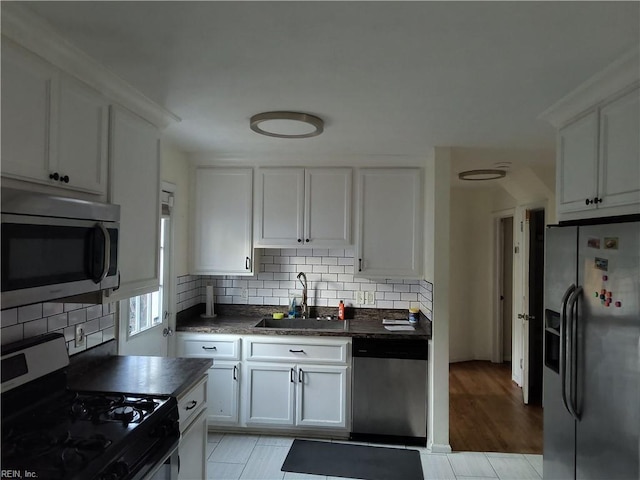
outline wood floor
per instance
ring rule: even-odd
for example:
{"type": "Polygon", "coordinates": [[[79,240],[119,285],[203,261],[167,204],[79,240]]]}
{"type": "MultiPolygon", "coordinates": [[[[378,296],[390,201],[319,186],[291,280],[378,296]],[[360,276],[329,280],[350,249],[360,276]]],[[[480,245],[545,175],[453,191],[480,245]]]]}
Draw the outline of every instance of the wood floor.
{"type": "Polygon", "coordinates": [[[464,451],[542,454],[543,440],[542,426],[543,422],[541,406],[525,405],[522,401],[521,389],[511,381],[511,364],[496,364],[486,361],[471,361],[450,364],[449,374],[450,435],[450,445],[454,451],[464,451]]]}

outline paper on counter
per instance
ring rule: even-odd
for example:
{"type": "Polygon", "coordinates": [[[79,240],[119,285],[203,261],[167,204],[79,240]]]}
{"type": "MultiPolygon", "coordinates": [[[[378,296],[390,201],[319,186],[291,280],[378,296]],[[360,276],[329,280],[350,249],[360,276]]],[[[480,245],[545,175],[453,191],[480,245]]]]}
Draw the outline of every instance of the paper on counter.
{"type": "Polygon", "coordinates": [[[382,325],[410,325],[410,323],[408,320],[400,319],[383,319],[382,323],[384,324],[382,325]]]}
{"type": "Polygon", "coordinates": [[[416,329],[412,326],[408,325],[387,325],[389,326],[384,326],[384,328],[390,331],[413,331],[416,329]]]}

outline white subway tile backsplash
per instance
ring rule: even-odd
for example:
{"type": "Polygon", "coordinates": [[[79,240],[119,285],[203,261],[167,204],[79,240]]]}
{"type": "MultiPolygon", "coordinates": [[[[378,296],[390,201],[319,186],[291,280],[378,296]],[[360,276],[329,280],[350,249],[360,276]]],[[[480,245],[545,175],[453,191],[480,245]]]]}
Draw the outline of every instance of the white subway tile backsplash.
{"type": "Polygon", "coordinates": [[[17,308],[10,308],[12,309],[3,310],[0,314],[0,324],[2,328],[18,324],[17,313],[17,308]]]}
{"type": "MultiPolygon", "coordinates": [[[[47,317],[62,313],[64,312],[64,304],[60,303],[43,303],[42,306],[43,311],[42,314],[43,317],[47,317]]],[[[102,308],[102,304],[98,307],[102,308]]]]}
{"type": "Polygon", "coordinates": [[[298,272],[305,272],[309,283],[308,302],[309,306],[335,306],[340,298],[349,306],[407,310],[411,307],[417,307],[430,318],[431,316],[433,286],[427,281],[396,279],[373,280],[355,277],[353,270],[354,261],[352,249],[264,249],[258,275],[248,280],[244,277],[194,277],[187,281],[181,276],[178,280],[178,285],[195,286],[181,292],[184,296],[179,298],[177,311],[181,311],[194,305],[205,301],[204,281],[212,281],[216,287],[214,291],[217,303],[226,304],[243,304],[288,306],[292,295],[300,297],[302,293],[302,287],[297,279],[298,272]],[[373,305],[355,305],[354,298],[357,291],[376,292],[376,300],[373,305]],[[248,289],[248,299],[241,296],[244,288],[248,289]]]}
{"type": "Polygon", "coordinates": [[[48,318],[48,331],[52,332],[53,331],[65,328],[68,324],[68,313],[63,313],[61,314],[53,316],[48,318]]]}
{"type": "Polygon", "coordinates": [[[37,319],[42,318],[42,314],[43,310],[41,302],[40,304],[26,305],[28,306],[18,307],[18,313],[17,317],[19,322],[21,323],[37,319]]]}
{"type": "Polygon", "coordinates": [[[90,320],[102,316],[102,305],[93,305],[95,306],[87,307],[86,312],[87,320],[90,320]]]}
{"type": "Polygon", "coordinates": [[[86,314],[86,310],[84,309],[80,309],[78,310],[74,310],[67,313],[69,325],[75,325],[77,324],[86,322],[87,319],[86,314]]]}
{"type": "Polygon", "coordinates": [[[28,338],[47,333],[47,319],[45,318],[36,320],[30,321],[24,323],[24,337],[28,338]]]}
{"type": "Polygon", "coordinates": [[[394,284],[394,291],[397,292],[410,292],[411,289],[409,285],[401,284],[394,284]]]}

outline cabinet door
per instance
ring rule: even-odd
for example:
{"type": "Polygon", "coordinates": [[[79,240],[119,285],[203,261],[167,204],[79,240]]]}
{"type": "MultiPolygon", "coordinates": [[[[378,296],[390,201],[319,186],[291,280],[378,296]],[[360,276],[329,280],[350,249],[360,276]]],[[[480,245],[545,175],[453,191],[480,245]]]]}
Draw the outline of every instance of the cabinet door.
{"type": "Polygon", "coordinates": [[[294,425],[294,395],[296,376],[295,368],[291,365],[285,364],[248,364],[246,370],[247,374],[246,383],[247,392],[246,419],[247,425],[257,424],[268,425],[294,425]]]}
{"type": "Polygon", "coordinates": [[[350,244],[352,170],[348,168],[318,168],[305,170],[305,203],[304,226],[304,245],[329,247],[334,246],[345,246],[350,244]]]}
{"type": "Polygon", "coordinates": [[[159,133],[156,127],[122,108],[112,107],[111,111],[110,164],[110,202],[121,206],[119,254],[118,265],[121,275],[120,289],[113,293],[114,300],[139,295],[157,290],[159,285],[160,201],[160,180],[159,133]]]}
{"type": "Polygon", "coordinates": [[[252,239],[252,205],[253,171],[249,168],[231,168],[201,167],[194,170],[194,196],[192,266],[191,274],[220,274],[251,275],[254,271],[252,239]]]}
{"type": "Polygon", "coordinates": [[[60,96],[59,100],[57,165],[56,169],[61,176],[69,177],[68,184],[64,187],[101,194],[106,193],[107,175],[108,104],[106,99],[82,83],[69,77],[63,76],[60,83],[60,96]]]}
{"type": "Polygon", "coordinates": [[[50,162],[51,120],[54,116],[53,94],[57,89],[58,76],[55,69],[40,59],[16,47],[10,46],[10,42],[2,39],[2,70],[1,93],[2,174],[26,180],[33,180],[44,183],[51,183],[49,166],[50,162]]]}
{"type": "Polygon", "coordinates": [[[208,392],[207,396],[208,414],[208,419],[210,424],[237,424],[239,419],[239,363],[221,363],[214,360],[214,365],[208,370],[208,392]]]}
{"type": "Polygon", "coordinates": [[[207,441],[207,423],[206,412],[202,411],[190,425],[182,434],[178,449],[180,461],[180,467],[178,477],[179,480],[207,479],[207,473],[206,451],[207,441]]]}
{"type": "Polygon", "coordinates": [[[306,426],[340,428],[347,428],[347,367],[319,366],[298,366],[297,378],[296,421],[297,426],[306,426]]]}
{"type": "Polygon", "coordinates": [[[256,216],[256,241],[258,245],[274,247],[289,247],[303,244],[304,176],[304,168],[263,168],[258,170],[256,216]]]}
{"type": "Polygon", "coordinates": [[[600,114],[600,153],[599,176],[599,196],[602,200],[601,207],[607,207],[636,204],[640,203],[640,89],[637,89],[602,107],[600,114]]]}
{"type": "Polygon", "coordinates": [[[355,276],[378,278],[397,278],[416,279],[421,277],[422,269],[422,219],[421,170],[416,168],[404,169],[362,169],[359,173],[359,236],[355,266],[355,276]]]}
{"type": "Polygon", "coordinates": [[[569,212],[587,210],[596,208],[596,203],[586,204],[587,200],[591,201],[598,196],[598,167],[597,162],[598,146],[598,133],[597,113],[595,110],[561,129],[558,136],[557,155],[557,209],[559,214],[569,212]]]}

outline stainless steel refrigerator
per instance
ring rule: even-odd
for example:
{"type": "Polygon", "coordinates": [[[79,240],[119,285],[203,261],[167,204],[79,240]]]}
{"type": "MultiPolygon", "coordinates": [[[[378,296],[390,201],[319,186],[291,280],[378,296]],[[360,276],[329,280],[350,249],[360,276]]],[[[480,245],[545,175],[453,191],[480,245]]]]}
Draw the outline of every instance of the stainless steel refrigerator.
{"type": "Polygon", "coordinates": [[[635,215],[624,222],[590,225],[559,226],[547,228],[545,255],[545,298],[543,399],[544,423],[543,475],[545,479],[640,479],[640,216],[635,215]]]}

